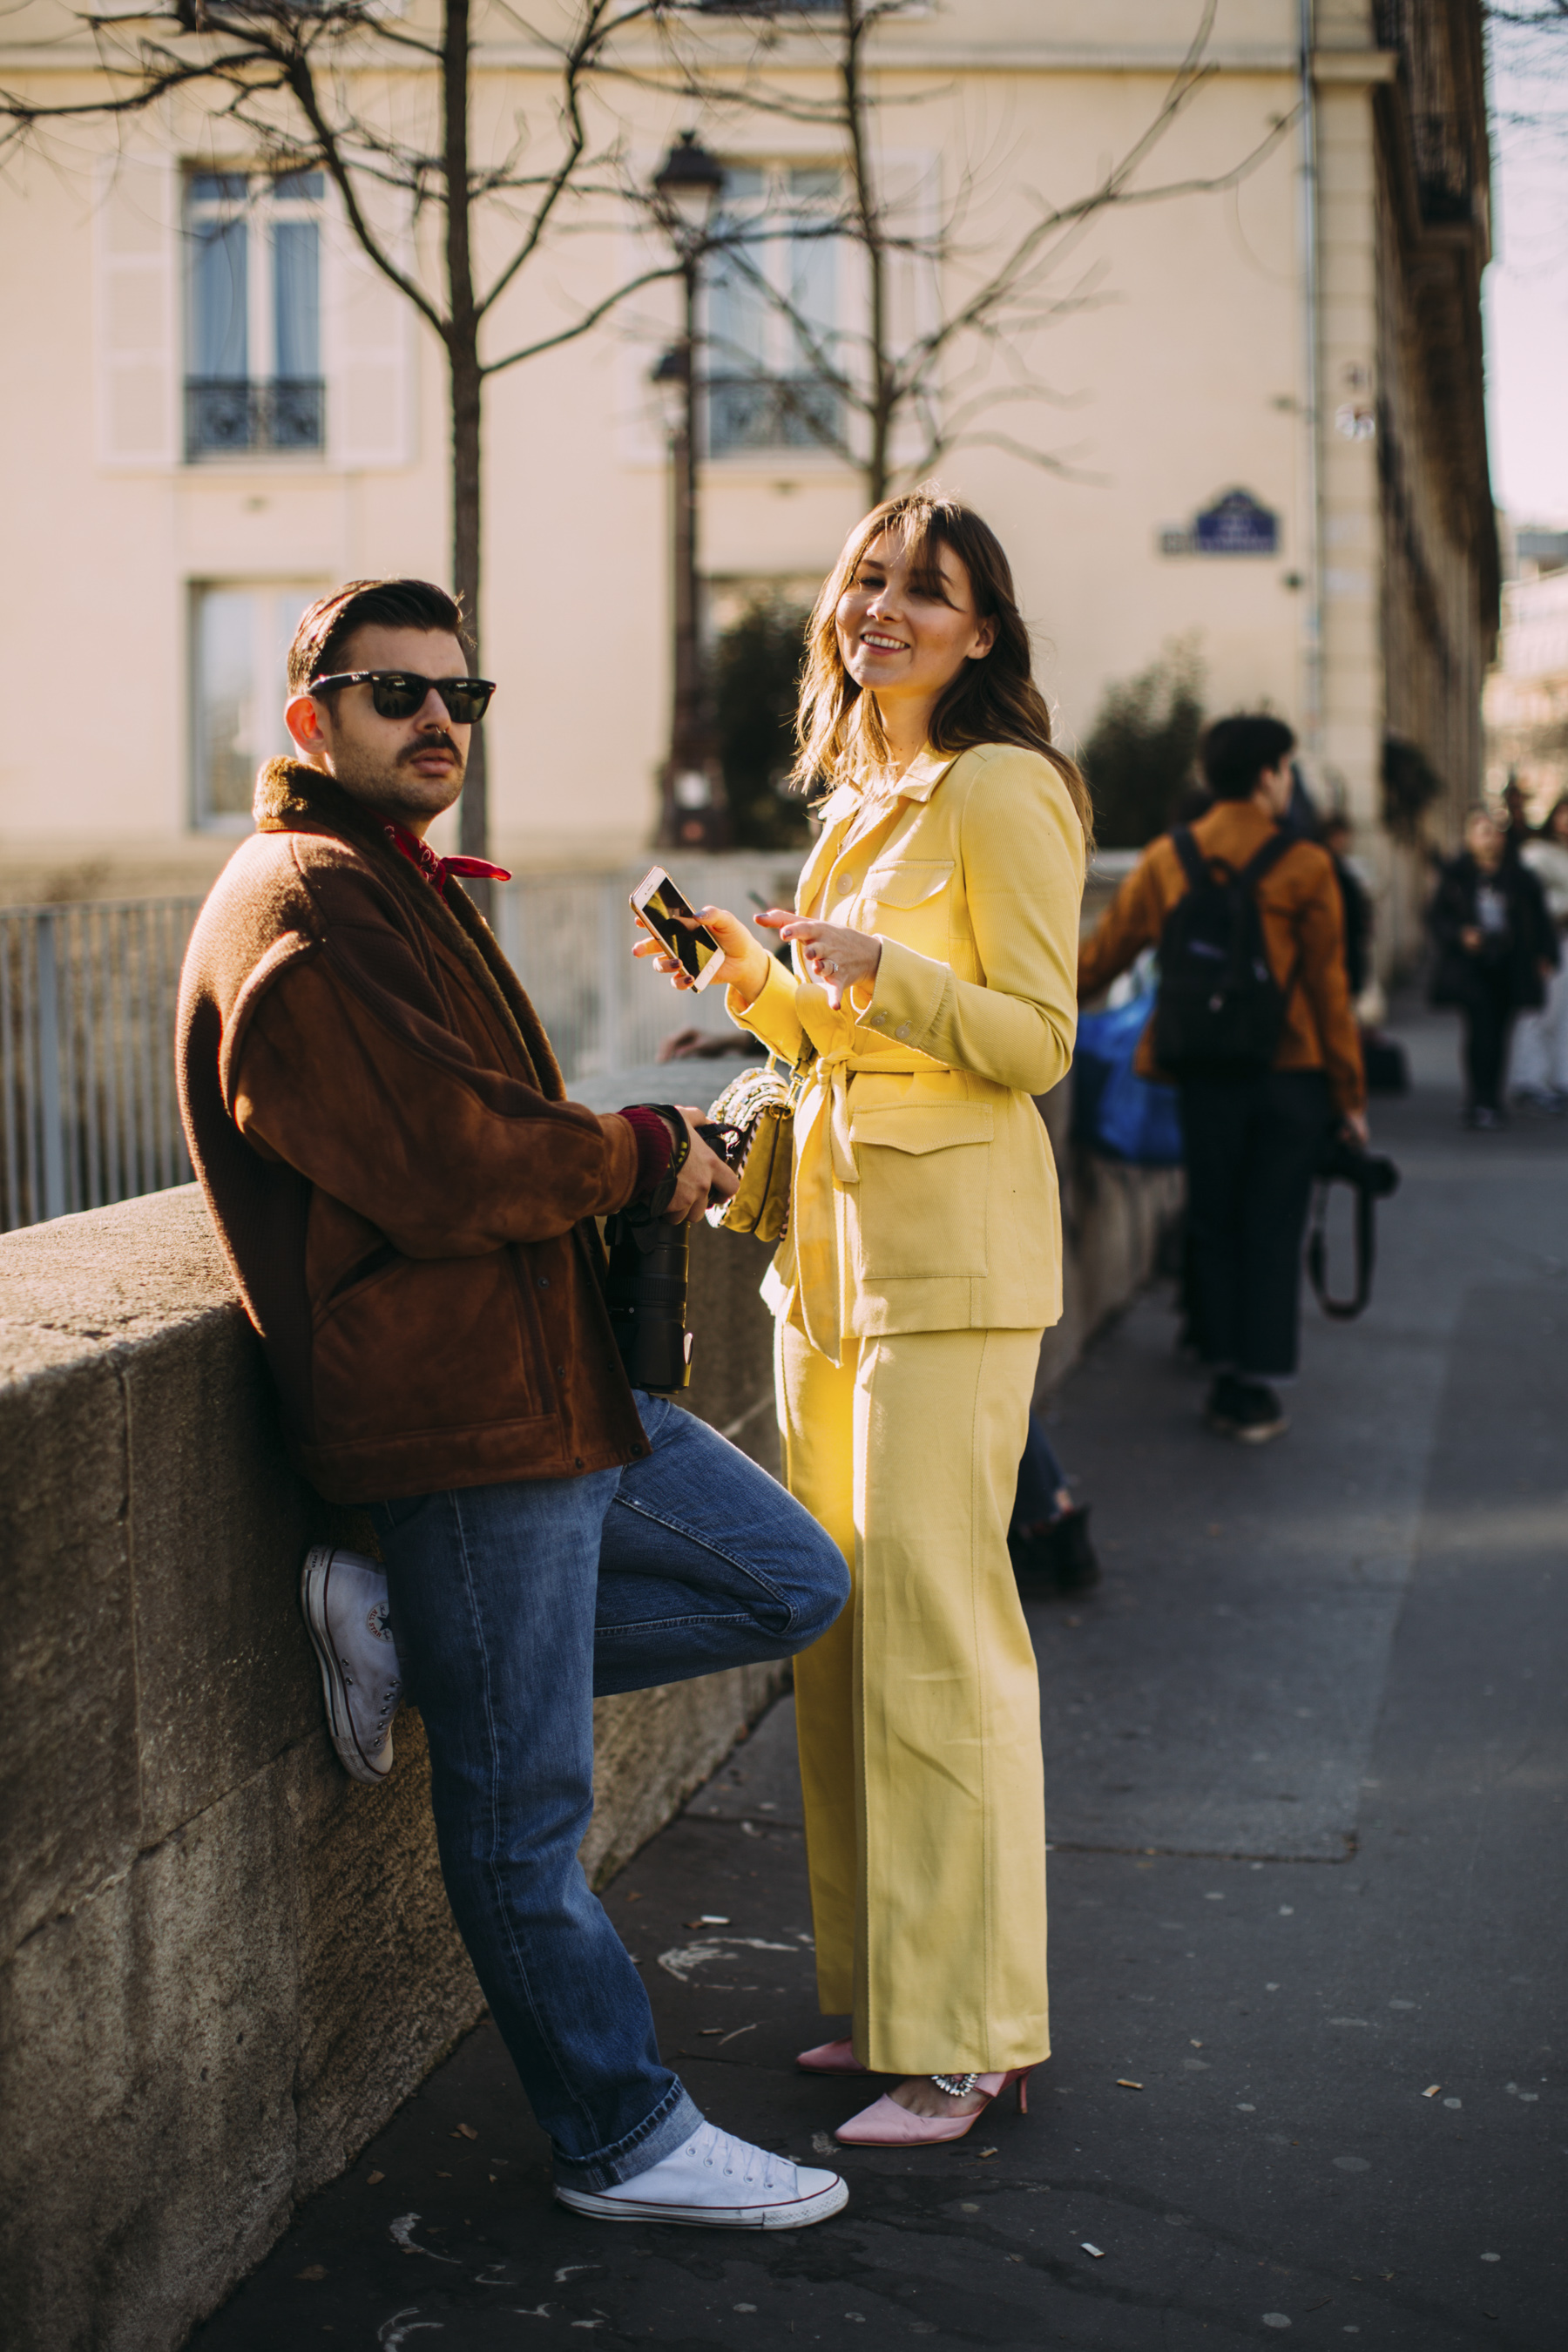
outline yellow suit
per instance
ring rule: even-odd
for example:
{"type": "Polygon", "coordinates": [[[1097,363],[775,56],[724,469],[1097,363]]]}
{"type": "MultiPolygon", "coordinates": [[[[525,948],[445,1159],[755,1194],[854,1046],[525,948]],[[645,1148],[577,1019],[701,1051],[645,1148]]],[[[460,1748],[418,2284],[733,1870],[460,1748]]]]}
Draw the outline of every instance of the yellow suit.
{"type": "Polygon", "coordinates": [[[730,995],[732,1016],[792,1060],[808,1034],[818,1049],[799,1113],[791,1225],[763,1286],[777,1317],[779,1402],[787,1484],[842,1546],[855,1581],[851,1607],[795,1669],[821,2006],[853,2012],[856,2053],[878,2072],[995,2071],[1047,2055],[1043,1799],[1037,1671],[1005,1544],[1041,1329],[1061,1314],[1061,1239],[1056,1170],[1033,1097],[1057,1084],[1071,1062],[1084,851],[1081,826],[1060,776],[1040,754],[992,744],[950,759],[926,752],[887,796],[841,785],[823,810],[824,830],[800,878],[797,910],[878,934],[884,943],[875,982],[836,1013],[820,985],[792,980],[776,962],[750,1008],[730,995]]]}

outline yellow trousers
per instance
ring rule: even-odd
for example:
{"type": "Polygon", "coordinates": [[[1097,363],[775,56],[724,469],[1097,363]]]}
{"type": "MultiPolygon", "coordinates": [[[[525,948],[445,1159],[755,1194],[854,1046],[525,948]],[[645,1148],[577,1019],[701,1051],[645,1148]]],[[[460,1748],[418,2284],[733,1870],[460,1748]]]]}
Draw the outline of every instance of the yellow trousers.
{"type": "Polygon", "coordinates": [[[834,1628],[795,1664],[799,1742],[821,2009],[852,2015],[855,2054],[875,2072],[1000,2071],[1047,2056],[1043,1769],[1037,1667],[1005,1544],[1040,1342],[1040,1331],[966,1329],[844,1339],[837,1368],[792,1323],[780,1319],[775,1365],[787,1486],[840,1545],[852,1573],[852,1599],[834,1628]]]}

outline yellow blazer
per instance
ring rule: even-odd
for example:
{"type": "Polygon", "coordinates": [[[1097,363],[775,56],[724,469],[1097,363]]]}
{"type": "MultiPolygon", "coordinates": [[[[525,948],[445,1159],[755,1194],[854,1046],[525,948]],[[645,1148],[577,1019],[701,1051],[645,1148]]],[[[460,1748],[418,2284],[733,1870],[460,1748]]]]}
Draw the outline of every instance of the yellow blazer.
{"type": "Polygon", "coordinates": [[[800,877],[796,911],[878,934],[884,945],[874,983],[834,1013],[823,987],[772,961],[765,987],[748,1009],[730,992],[731,1016],[791,1061],[808,1034],[818,1051],[796,1123],[791,1224],[763,1286],[763,1297],[837,1363],[841,1338],[974,1328],[1037,1328],[1061,1315],[1061,1231],[1057,1175],[1045,1128],[1033,1102],[1068,1070],[1076,1031],[1078,940],[1085,858],[1081,824],[1059,774],[1042,755],[1012,746],[984,745],[953,757],[922,753],[888,799],[866,800],[857,786],[839,786],[821,811],[824,829],[800,877]]]}

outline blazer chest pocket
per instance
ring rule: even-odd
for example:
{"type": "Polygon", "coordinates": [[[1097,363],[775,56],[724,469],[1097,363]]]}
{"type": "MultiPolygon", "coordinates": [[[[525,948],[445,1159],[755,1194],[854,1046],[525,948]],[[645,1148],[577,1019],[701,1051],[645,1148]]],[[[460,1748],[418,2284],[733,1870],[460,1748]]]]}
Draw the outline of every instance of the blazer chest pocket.
{"type": "Polygon", "coordinates": [[[944,957],[949,935],[951,908],[946,894],[955,873],[955,860],[900,860],[873,866],[867,875],[862,894],[870,929],[882,931],[921,952],[944,957]]]}
{"type": "Polygon", "coordinates": [[[985,1277],[988,1272],[988,1200],[994,1112],[989,1103],[960,1102],[873,1106],[850,1112],[850,1139],[860,1177],[851,1189],[858,1227],[858,1272],[868,1282],[985,1277]]]}

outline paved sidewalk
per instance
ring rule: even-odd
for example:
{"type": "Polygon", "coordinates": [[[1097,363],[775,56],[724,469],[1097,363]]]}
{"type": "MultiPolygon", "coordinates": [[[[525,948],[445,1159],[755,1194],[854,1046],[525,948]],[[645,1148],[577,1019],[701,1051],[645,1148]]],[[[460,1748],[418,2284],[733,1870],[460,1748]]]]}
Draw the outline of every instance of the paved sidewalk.
{"type": "MultiPolygon", "coordinates": [[[[1088,1601],[1031,1611],[1041,1661],[1050,1831],[1054,2058],[1037,2073],[1029,2117],[994,2112],[963,2143],[927,2154],[843,2153],[852,2204],[826,2226],[769,2238],[582,2221],[550,2201],[547,2158],[491,2027],[475,2032],[195,2338],[204,2352],[275,2352],[286,2343],[395,2347],[439,2331],[455,2352],[569,2342],[573,2332],[678,2347],[901,2343],[1145,2352],[1287,2339],[1370,2352],[1562,2352],[1568,2340],[1568,2111],[1562,2088],[1568,1629],[1568,1120],[1476,1138],[1458,1129],[1452,1030],[1423,1020],[1406,1028],[1419,1082],[1410,1100],[1376,1108],[1377,1141],[1401,1162],[1405,1184],[1381,1213],[1377,1294],[1361,1323],[1331,1326],[1309,1307],[1305,1368],[1285,1440],[1253,1453],[1200,1429],[1201,1382],[1175,1360],[1169,1300],[1152,1294],[1099,1343],[1062,1395],[1058,1446],[1093,1506],[1107,1580],[1088,1601]]],[[[714,2119],[807,2160],[857,2099],[792,2070],[793,2051],[819,2038],[788,1704],[614,1884],[606,1902],[645,1969],[667,2051],[714,2119]]]]}

